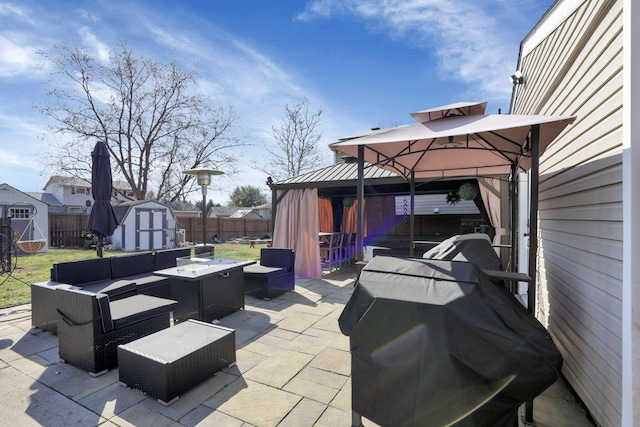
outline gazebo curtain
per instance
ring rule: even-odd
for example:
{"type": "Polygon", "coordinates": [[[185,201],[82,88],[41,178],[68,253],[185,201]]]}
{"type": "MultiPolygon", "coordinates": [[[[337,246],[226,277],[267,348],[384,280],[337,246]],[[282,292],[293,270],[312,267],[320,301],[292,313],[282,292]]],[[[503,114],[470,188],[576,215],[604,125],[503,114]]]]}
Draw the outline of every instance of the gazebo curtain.
{"type": "MultiPolygon", "coordinates": [[[[295,277],[310,278],[321,277],[320,255],[318,242],[319,224],[319,204],[317,188],[289,190],[278,203],[274,225],[273,246],[293,249],[295,253],[295,277]]],[[[281,196],[283,192],[279,191],[277,197],[281,196]]]]}
{"type": "MultiPolygon", "coordinates": [[[[348,207],[344,206],[343,209],[342,224],[341,231],[345,233],[357,233],[357,212],[358,200],[353,200],[353,204],[348,207]]],[[[364,205],[366,207],[366,199],[364,205]]]]}
{"type": "Polygon", "coordinates": [[[319,232],[333,232],[333,226],[334,228],[333,219],[333,211],[331,199],[326,197],[319,197],[318,200],[319,227],[319,232]]]}
{"type": "MultiPolygon", "coordinates": [[[[493,242],[495,244],[501,244],[501,238],[507,231],[501,227],[501,206],[500,191],[501,181],[496,178],[479,178],[478,181],[481,196],[492,226],[496,231],[493,242]]],[[[496,252],[499,254],[499,248],[496,248],[496,252]]]]}

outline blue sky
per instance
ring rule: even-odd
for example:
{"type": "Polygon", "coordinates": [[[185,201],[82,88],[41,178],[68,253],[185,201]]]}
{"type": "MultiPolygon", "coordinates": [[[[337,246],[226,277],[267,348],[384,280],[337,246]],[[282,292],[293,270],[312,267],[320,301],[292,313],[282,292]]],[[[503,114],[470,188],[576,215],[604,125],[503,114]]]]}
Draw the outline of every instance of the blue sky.
{"type": "MultiPolygon", "coordinates": [[[[554,1],[550,0],[454,0],[345,0],[273,1],[260,0],[128,1],[49,1],[27,0],[8,2],[0,0],[0,181],[24,191],[41,191],[51,172],[44,169],[48,148],[64,138],[48,133],[48,123],[36,107],[45,103],[49,74],[36,50],[49,50],[54,44],[82,45],[99,57],[117,41],[126,40],[135,53],[195,69],[201,90],[218,105],[233,107],[239,118],[234,133],[251,146],[241,150],[242,166],[237,175],[214,179],[208,197],[224,205],[236,185],[254,185],[266,190],[266,175],[255,170],[264,155],[263,146],[273,144],[270,128],[281,120],[286,102],[292,103],[306,96],[312,109],[323,108],[322,133],[325,146],[339,138],[371,129],[412,123],[411,112],[460,101],[488,101],[487,113],[508,112],[511,88],[507,77],[515,71],[520,43],[554,1]]],[[[331,152],[323,147],[326,164],[332,163],[331,152]]]]}

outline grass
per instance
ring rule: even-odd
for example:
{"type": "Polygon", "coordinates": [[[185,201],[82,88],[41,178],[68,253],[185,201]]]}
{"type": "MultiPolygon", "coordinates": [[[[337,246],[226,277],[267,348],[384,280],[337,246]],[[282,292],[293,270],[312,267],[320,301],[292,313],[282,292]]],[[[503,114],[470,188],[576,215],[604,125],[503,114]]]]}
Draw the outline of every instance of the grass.
{"type": "MultiPolygon", "coordinates": [[[[11,274],[5,273],[0,274],[0,308],[9,307],[29,303],[31,302],[30,287],[31,283],[50,280],[50,269],[54,263],[95,258],[96,254],[95,250],[89,249],[50,249],[45,253],[18,256],[16,268],[11,274]]],[[[225,243],[223,244],[216,244],[214,253],[217,258],[230,258],[246,260],[259,260],[261,245],[250,249],[249,244],[237,244],[225,243]]],[[[115,251],[111,252],[105,252],[105,256],[114,256],[126,254],[124,252],[115,251]]]]}

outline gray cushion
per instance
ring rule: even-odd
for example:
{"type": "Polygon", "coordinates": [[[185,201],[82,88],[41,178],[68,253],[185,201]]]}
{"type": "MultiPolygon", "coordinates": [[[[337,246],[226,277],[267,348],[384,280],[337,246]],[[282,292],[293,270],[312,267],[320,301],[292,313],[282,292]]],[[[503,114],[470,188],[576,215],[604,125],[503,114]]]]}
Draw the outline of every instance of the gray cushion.
{"type": "Polygon", "coordinates": [[[270,267],[257,264],[253,264],[245,267],[243,269],[245,276],[258,276],[268,278],[279,276],[287,273],[286,268],[270,267]]]}
{"type": "Polygon", "coordinates": [[[51,272],[53,281],[74,285],[78,285],[111,279],[111,263],[109,258],[97,258],[85,260],[65,262],[54,264],[51,272]]]}
{"type": "Polygon", "coordinates": [[[177,301],[146,295],[137,295],[120,300],[111,301],[110,306],[112,321],[116,330],[136,323],[145,320],[147,320],[172,311],[177,305],[177,301]]]}
{"type": "Polygon", "coordinates": [[[154,257],[152,252],[143,252],[128,255],[111,257],[111,278],[115,279],[146,273],[151,273],[154,269],[154,257]]]}
{"type": "Polygon", "coordinates": [[[83,290],[96,293],[102,293],[108,295],[111,300],[119,299],[125,297],[137,294],[136,283],[137,282],[126,279],[119,280],[109,280],[82,285],[83,290]]]}
{"type": "Polygon", "coordinates": [[[176,258],[180,257],[191,256],[191,247],[185,248],[177,248],[171,249],[159,250],[154,253],[154,269],[159,270],[174,267],[176,267],[176,258]]]}

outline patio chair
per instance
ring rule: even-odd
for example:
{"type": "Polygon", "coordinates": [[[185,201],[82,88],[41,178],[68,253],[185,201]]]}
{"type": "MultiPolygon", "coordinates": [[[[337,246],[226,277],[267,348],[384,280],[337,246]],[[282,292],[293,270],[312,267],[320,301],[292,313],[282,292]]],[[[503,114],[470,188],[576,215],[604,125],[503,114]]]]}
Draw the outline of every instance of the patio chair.
{"type": "Polygon", "coordinates": [[[141,294],[113,301],[105,294],[90,292],[79,289],[57,288],[55,294],[57,313],[57,328],[59,344],[59,357],[66,362],[88,371],[91,376],[98,376],[117,366],[117,345],[124,344],[166,328],[170,326],[170,313],[177,304],[176,301],[141,294]]]}
{"type": "Polygon", "coordinates": [[[244,267],[244,293],[250,295],[267,300],[274,296],[281,294],[285,292],[294,290],[295,276],[294,272],[295,254],[293,250],[285,248],[262,248],[260,258],[259,264],[255,264],[244,267]]]}

